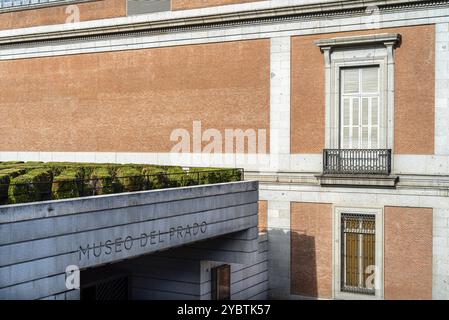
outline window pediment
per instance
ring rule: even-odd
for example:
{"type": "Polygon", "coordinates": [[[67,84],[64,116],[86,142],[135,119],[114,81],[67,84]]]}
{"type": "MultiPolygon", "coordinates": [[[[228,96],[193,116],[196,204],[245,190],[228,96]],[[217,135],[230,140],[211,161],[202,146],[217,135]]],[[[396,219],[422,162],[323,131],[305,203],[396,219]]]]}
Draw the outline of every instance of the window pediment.
{"type": "Polygon", "coordinates": [[[396,33],[385,33],[379,34],[357,36],[339,37],[327,39],[321,39],[314,42],[322,51],[331,50],[344,47],[364,46],[381,45],[394,47],[398,47],[401,42],[401,35],[396,33]]]}

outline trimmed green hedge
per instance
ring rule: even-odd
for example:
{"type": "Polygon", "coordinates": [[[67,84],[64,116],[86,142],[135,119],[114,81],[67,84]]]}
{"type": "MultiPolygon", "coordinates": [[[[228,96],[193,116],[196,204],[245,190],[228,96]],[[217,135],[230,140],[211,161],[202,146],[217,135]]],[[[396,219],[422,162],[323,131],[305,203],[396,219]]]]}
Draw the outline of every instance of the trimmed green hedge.
{"type": "Polygon", "coordinates": [[[90,181],[87,181],[86,187],[92,190],[92,195],[97,195],[110,194],[115,192],[114,185],[114,181],[110,171],[107,167],[101,167],[93,170],[90,176],[90,181]]]}
{"type": "Polygon", "coordinates": [[[34,169],[23,175],[17,176],[10,181],[8,192],[9,203],[20,203],[38,201],[47,200],[51,199],[52,177],[51,169],[34,169]]]}
{"type": "Polygon", "coordinates": [[[151,190],[164,188],[168,183],[168,177],[164,168],[159,166],[151,166],[147,167],[144,167],[142,171],[143,176],[144,174],[144,179],[145,185],[147,190],[151,190]]]}
{"type": "Polygon", "coordinates": [[[198,182],[195,184],[214,184],[218,183],[227,182],[241,181],[243,177],[241,171],[238,169],[227,169],[225,170],[217,168],[190,168],[189,175],[198,182]]]}
{"type": "Polygon", "coordinates": [[[6,173],[1,173],[0,171],[0,204],[5,204],[3,203],[7,202],[8,196],[8,190],[10,182],[10,176],[6,173]]]}
{"type": "Polygon", "coordinates": [[[169,188],[186,186],[191,185],[194,183],[186,171],[185,171],[180,167],[173,166],[173,167],[160,166],[158,167],[153,166],[151,167],[145,167],[142,171],[147,189],[152,189],[169,188]]]}
{"type": "Polygon", "coordinates": [[[189,175],[198,183],[202,184],[206,184],[217,183],[215,182],[219,180],[219,175],[214,172],[209,172],[217,169],[209,168],[190,168],[189,173],[189,175]]]}
{"type": "Polygon", "coordinates": [[[8,163],[10,162],[6,163],[0,164],[0,169],[1,171],[9,169],[28,169],[38,168],[42,167],[42,165],[38,165],[34,163],[29,163],[31,164],[20,162],[22,163],[8,163]]]}
{"type": "Polygon", "coordinates": [[[139,170],[134,167],[121,167],[116,170],[116,179],[118,187],[121,192],[125,191],[126,192],[138,191],[143,190],[144,183],[144,179],[140,170],[139,170]]]}
{"type": "Polygon", "coordinates": [[[26,169],[0,169],[0,204],[4,204],[8,203],[8,193],[9,187],[11,180],[12,179],[21,175],[25,174],[27,171],[26,169]]]}
{"type": "Polygon", "coordinates": [[[93,163],[74,163],[8,162],[0,163],[0,205],[10,203],[12,204],[45,200],[73,198],[82,196],[97,195],[145,190],[179,187],[201,184],[208,184],[242,180],[240,170],[211,168],[192,168],[186,171],[182,167],[129,164],[125,165],[103,163],[99,164],[93,163]]]}
{"type": "Polygon", "coordinates": [[[72,168],[62,171],[59,176],[54,177],[52,185],[52,191],[53,199],[60,199],[73,198],[83,196],[83,193],[81,183],[83,182],[79,181],[83,178],[82,170],[79,168],[72,168]]]}
{"type": "Polygon", "coordinates": [[[19,168],[15,169],[6,169],[0,170],[0,173],[3,174],[7,174],[10,178],[14,178],[21,175],[25,174],[28,170],[24,168],[19,168]]]}
{"type": "Polygon", "coordinates": [[[242,181],[244,178],[243,173],[244,172],[238,169],[229,169],[225,171],[224,172],[222,175],[223,179],[222,183],[223,181],[228,182],[233,182],[242,181]]]}
{"type": "Polygon", "coordinates": [[[180,187],[188,185],[188,181],[189,181],[187,173],[180,167],[169,167],[165,170],[168,175],[169,179],[169,187],[180,187]]]}
{"type": "Polygon", "coordinates": [[[0,167],[4,166],[13,165],[25,163],[22,161],[6,161],[4,162],[0,162],[0,167]]]}

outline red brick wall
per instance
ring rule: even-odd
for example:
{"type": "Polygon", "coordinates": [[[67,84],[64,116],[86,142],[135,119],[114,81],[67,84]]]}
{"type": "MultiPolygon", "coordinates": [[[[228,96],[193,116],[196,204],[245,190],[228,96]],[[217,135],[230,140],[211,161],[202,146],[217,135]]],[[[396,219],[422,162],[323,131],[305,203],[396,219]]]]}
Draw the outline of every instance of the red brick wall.
{"type": "Polygon", "coordinates": [[[432,283],[433,221],[433,210],[429,208],[385,207],[384,227],[385,231],[384,255],[385,289],[385,299],[391,300],[400,299],[432,299],[432,283]]]}
{"type": "MultiPolygon", "coordinates": [[[[61,24],[65,23],[70,14],[66,13],[66,10],[69,5],[74,5],[69,3],[69,4],[45,7],[39,9],[27,10],[17,10],[9,12],[0,13],[0,30],[13,29],[48,25],[61,24]]],[[[109,18],[120,17],[126,16],[127,0],[99,0],[83,3],[74,3],[78,6],[80,15],[80,21],[84,21],[109,18]]]]}
{"type": "Polygon", "coordinates": [[[199,8],[216,6],[225,5],[245,3],[259,1],[261,0],[172,0],[172,10],[179,10],[199,8]]]}
{"type": "Polygon", "coordinates": [[[261,200],[258,202],[259,206],[259,232],[267,232],[268,228],[268,210],[267,205],[268,207],[268,202],[264,200],[261,200]]]}
{"type": "Polygon", "coordinates": [[[291,202],[291,293],[298,295],[311,297],[332,298],[332,204],[291,202]]]}
{"type": "Polygon", "coordinates": [[[1,79],[0,86],[1,92],[7,92],[0,101],[0,113],[5,121],[0,121],[0,131],[9,133],[0,142],[0,151],[39,151],[142,152],[169,152],[176,143],[169,140],[172,130],[179,128],[186,129],[192,134],[192,121],[201,121],[203,131],[209,128],[218,129],[224,138],[226,129],[267,129],[267,144],[269,143],[270,59],[270,40],[255,40],[222,43],[64,56],[0,61],[1,79]]]}

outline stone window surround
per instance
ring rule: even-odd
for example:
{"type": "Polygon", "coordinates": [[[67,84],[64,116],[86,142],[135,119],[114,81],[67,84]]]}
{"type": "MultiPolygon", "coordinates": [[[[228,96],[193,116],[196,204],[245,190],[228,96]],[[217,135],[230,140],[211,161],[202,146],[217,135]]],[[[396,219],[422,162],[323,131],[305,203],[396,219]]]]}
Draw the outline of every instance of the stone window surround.
{"type": "Polygon", "coordinates": [[[350,67],[356,67],[379,66],[380,70],[381,97],[380,118],[381,136],[380,143],[388,149],[394,149],[394,72],[395,66],[394,49],[400,45],[401,39],[400,34],[392,33],[384,33],[382,34],[377,34],[358,36],[341,37],[328,39],[322,39],[315,42],[324,54],[325,66],[325,111],[326,124],[325,135],[325,147],[331,149],[340,147],[340,128],[339,124],[340,104],[340,72],[341,68],[350,67]]]}
{"type": "Polygon", "coordinates": [[[333,291],[335,299],[345,299],[352,300],[356,299],[365,300],[381,300],[384,296],[384,216],[382,208],[364,208],[342,207],[334,207],[334,215],[333,255],[333,291]],[[344,292],[340,291],[341,279],[341,217],[342,213],[353,213],[360,214],[375,215],[376,232],[375,237],[375,260],[379,271],[377,275],[378,279],[376,281],[379,285],[374,296],[370,295],[344,292]]]}

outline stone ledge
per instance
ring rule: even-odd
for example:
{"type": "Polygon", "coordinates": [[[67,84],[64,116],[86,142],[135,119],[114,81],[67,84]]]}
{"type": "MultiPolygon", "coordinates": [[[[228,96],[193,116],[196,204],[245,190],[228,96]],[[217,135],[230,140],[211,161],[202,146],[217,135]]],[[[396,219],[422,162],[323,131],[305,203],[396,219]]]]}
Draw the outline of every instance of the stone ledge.
{"type": "Polygon", "coordinates": [[[399,176],[373,175],[327,175],[321,174],[323,175],[317,175],[316,177],[321,185],[322,186],[353,186],[374,187],[395,188],[397,183],[399,182],[399,176]]]}

